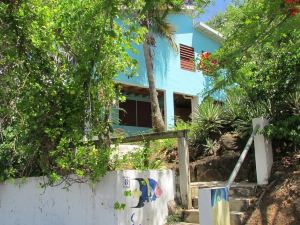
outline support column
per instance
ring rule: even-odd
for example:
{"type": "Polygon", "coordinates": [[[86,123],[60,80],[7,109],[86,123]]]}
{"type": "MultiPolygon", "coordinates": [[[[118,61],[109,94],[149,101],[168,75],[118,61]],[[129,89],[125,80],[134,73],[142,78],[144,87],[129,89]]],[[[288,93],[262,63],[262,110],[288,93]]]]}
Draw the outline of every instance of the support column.
{"type": "Polygon", "coordinates": [[[178,139],[178,146],[179,166],[179,176],[180,190],[182,205],[188,209],[192,208],[191,190],[190,187],[190,180],[189,159],[189,154],[188,145],[186,139],[186,134],[185,136],[176,138],[178,139]]]}
{"type": "Polygon", "coordinates": [[[270,176],[273,163],[273,156],[271,140],[261,134],[259,134],[259,131],[268,125],[268,120],[264,118],[256,118],[252,120],[253,126],[254,129],[257,125],[259,128],[258,134],[256,134],[254,138],[255,158],[256,165],[257,181],[258,185],[263,185],[268,184],[268,181],[270,176]]]}
{"type": "Polygon", "coordinates": [[[174,128],[175,124],[174,117],[174,100],[173,91],[166,90],[165,93],[165,122],[168,130],[174,128]]]}

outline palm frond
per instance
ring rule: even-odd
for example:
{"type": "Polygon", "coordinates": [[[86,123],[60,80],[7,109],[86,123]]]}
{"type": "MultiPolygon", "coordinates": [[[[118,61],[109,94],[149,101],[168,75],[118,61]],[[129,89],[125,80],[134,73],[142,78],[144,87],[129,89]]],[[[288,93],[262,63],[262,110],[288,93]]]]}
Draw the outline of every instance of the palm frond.
{"type": "Polygon", "coordinates": [[[178,47],[174,38],[175,29],[174,26],[173,26],[160,17],[154,17],[152,21],[152,26],[151,28],[152,32],[163,38],[166,38],[172,48],[177,52],[179,51],[178,47]]]}

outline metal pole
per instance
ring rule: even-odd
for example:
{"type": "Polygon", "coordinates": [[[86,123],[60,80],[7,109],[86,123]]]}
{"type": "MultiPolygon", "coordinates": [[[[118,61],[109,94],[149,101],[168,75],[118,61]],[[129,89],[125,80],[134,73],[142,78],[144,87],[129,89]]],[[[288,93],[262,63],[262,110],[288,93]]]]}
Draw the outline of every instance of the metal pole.
{"type": "Polygon", "coordinates": [[[248,140],[246,145],[244,149],[243,150],[242,154],[241,154],[237,163],[228,181],[227,185],[226,185],[229,190],[236,177],[239,171],[241,166],[244,161],[247,154],[250,149],[251,145],[253,141],[257,131],[259,127],[260,126],[256,126],[253,130],[253,131],[249,139],[248,140]]]}

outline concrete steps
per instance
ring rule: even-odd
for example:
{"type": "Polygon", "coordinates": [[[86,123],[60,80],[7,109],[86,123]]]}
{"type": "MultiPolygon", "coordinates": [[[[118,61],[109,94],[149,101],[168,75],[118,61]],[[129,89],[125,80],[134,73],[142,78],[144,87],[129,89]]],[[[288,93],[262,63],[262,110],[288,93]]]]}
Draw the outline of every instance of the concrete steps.
{"type": "Polygon", "coordinates": [[[167,225],[198,225],[200,224],[191,223],[182,222],[178,223],[166,224],[167,225]]]}
{"type": "MultiPolygon", "coordinates": [[[[186,222],[182,224],[195,224],[199,225],[199,213],[198,209],[193,209],[189,210],[185,210],[183,214],[183,220],[186,222]]],[[[243,212],[231,211],[230,213],[230,217],[231,225],[242,225],[246,214],[247,213],[243,212]]]]}
{"type": "MultiPolygon", "coordinates": [[[[248,183],[244,182],[245,183],[234,183],[231,188],[230,191],[230,196],[247,197],[253,195],[253,193],[255,193],[257,188],[256,184],[252,183],[248,183]]],[[[226,183],[224,182],[220,182],[214,181],[212,182],[195,182],[191,183],[191,194],[192,198],[197,197],[198,197],[198,190],[199,188],[216,187],[222,187],[226,186],[226,183]]]]}
{"type": "MultiPolygon", "coordinates": [[[[252,197],[251,198],[241,197],[231,197],[229,198],[230,206],[230,210],[233,211],[245,211],[255,202],[256,198],[252,197]]],[[[192,198],[192,205],[194,209],[198,209],[198,197],[194,197],[196,198],[192,198]]]]}
{"type": "Polygon", "coordinates": [[[197,209],[191,209],[189,210],[184,210],[183,215],[183,220],[188,223],[194,223],[199,224],[199,210],[197,209]]]}
{"type": "Polygon", "coordinates": [[[244,224],[244,220],[246,216],[246,213],[244,212],[231,211],[230,214],[230,219],[231,225],[240,225],[244,224]]]}
{"type": "MultiPolygon", "coordinates": [[[[229,200],[230,204],[230,215],[231,225],[242,225],[246,216],[246,211],[252,206],[256,199],[257,188],[256,184],[250,183],[236,183],[231,186],[229,200]]],[[[199,220],[198,197],[198,189],[208,187],[223,187],[226,185],[225,182],[199,182],[195,183],[191,183],[191,187],[192,201],[193,209],[183,211],[183,219],[186,223],[199,224],[199,220]]]]}
{"type": "Polygon", "coordinates": [[[230,199],[229,197],[230,207],[230,211],[234,211],[241,212],[246,211],[252,206],[256,199],[257,198],[239,198],[231,197],[230,199]]]}

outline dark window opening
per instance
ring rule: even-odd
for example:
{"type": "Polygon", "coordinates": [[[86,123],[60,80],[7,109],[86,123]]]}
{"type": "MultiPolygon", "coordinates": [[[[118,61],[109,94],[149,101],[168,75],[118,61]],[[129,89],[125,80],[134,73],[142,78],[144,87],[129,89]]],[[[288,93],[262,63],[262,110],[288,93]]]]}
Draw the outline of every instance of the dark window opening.
{"type": "Polygon", "coordinates": [[[184,98],[184,95],[174,94],[174,102],[175,118],[175,122],[176,124],[176,120],[180,119],[184,121],[185,122],[191,121],[192,106],[191,99],[184,98]]]}
{"type": "Polygon", "coordinates": [[[194,49],[193,47],[185,46],[187,45],[180,44],[180,64],[182,69],[190,71],[195,71],[195,66],[194,57],[195,59],[194,49]]]}
{"type": "Polygon", "coordinates": [[[121,109],[119,113],[120,125],[133,126],[143,127],[147,127],[151,128],[152,126],[151,110],[151,106],[150,102],[146,102],[133,100],[126,100],[126,101],[119,104],[120,109],[121,109]]]}
{"type": "Polygon", "coordinates": [[[137,126],[142,127],[152,127],[151,107],[151,106],[150,102],[147,102],[137,101],[137,126]]]}
{"type": "Polygon", "coordinates": [[[119,105],[120,109],[121,109],[119,113],[120,124],[128,126],[135,126],[136,124],[136,101],[132,100],[127,100],[124,102],[120,102],[119,105]]]}
{"type": "MultiPolygon", "coordinates": [[[[121,84],[120,88],[123,95],[127,97],[127,100],[124,102],[119,102],[119,125],[131,126],[140,127],[152,128],[151,105],[150,100],[149,89],[130,85],[121,84]]],[[[164,118],[164,95],[163,91],[158,90],[157,92],[163,118],[164,118]]]]}

